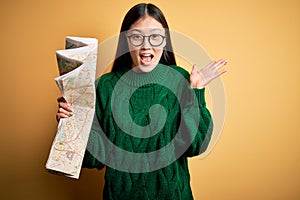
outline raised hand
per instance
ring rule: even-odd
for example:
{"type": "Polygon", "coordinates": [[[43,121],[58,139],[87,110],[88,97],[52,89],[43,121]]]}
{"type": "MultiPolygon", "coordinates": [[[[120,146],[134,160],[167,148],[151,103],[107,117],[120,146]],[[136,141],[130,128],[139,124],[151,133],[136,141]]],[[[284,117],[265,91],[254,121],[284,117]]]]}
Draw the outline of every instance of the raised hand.
{"type": "Polygon", "coordinates": [[[224,73],[227,72],[227,69],[221,69],[223,66],[227,64],[227,63],[224,59],[220,59],[220,60],[216,62],[214,61],[211,62],[205,67],[200,70],[199,71],[196,65],[193,65],[193,68],[191,72],[190,79],[190,84],[192,88],[196,88],[200,89],[203,88],[210,82],[216,78],[220,76],[224,73]]]}

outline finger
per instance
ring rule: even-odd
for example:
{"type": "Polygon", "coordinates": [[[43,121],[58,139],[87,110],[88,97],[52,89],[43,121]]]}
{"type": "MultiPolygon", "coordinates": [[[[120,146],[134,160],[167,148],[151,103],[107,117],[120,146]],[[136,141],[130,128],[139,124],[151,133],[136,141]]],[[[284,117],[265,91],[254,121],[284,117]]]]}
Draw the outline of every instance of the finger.
{"type": "Polygon", "coordinates": [[[71,111],[71,105],[68,103],[67,102],[64,97],[58,97],[57,100],[58,104],[59,102],[59,107],[62,107],[67,110],[71,111]]]}
{"type": "Polygon", "coordinates": [[[216,63],[216,61],[212,61],[205,67],[208,68],[212,68],[216,63]]]}
{"type": "Polygon", "coordinates": [[[192,69],[191,73],[197,73],[199,70],[196,64],[194,64],[192,69]]]}
{"type": "Polygon", "coordinates": [[[219,70],[220,75],[221,75],[227,72],[228,70],[229,69],[224,69],[220,71],[219,70]]]}
{"type": "Polygon", "coordinates": [[[71,107],[68,103],[64,102],[59,102],[59,108],[64,108],[62,109],[69,111],[67,112],[72,112],[72,108],[71,107]]]}
{"type": "Polygon", "coordinates": [[[226,70],[228,69],[220,69],[225,65],[220,65],[222,66],[217,66],[212,70],[213,74],[221,74],[228,71],[226,70]]]}
{"type": "Polygon", "coordinates": [[[62,118],[68,118],[69,116],[65,114],[61,113],[57,113],[56,116],[56,120],[58,121],[62,118]]]}
{"type": "Polygon", "coordinates": [[[57,100],[57,102],[65,102],[67,101],[63,98],[65,97],[58,97],[57,100]]]}
{"type": "Polygon", "coordinates": [[[220,59],[216,62],[217,64],[220,63],[226,62],[226,60],[222,58],[220,59]]]}
{"type": "Polygon", "coordinates": [[[216,72],[213,76],[212,80],[213,80],[217,78],[228,71],[227,69],[224,69],[220,71],[219,70],[217,74],[216,72]]]}
{"type": "Polygon", "coordinates": [[[216,65],[217,69],[219,69],[228,63],[223,59],[221,59],[216,63],[215,67],[216,65]]]}
{"type": "Polygon", "coordinates": [[[70,117],[74,114],[73,113],[64,109],[60,107],[58,110],[58,113],[56,114],[61,114],[63,116],[70,117]]]}
{"type": "Polygon", "coordinates": [[[63,113],[57,113],[56,115],[57,119],[64,118],[66,118],[71,117],[63,113]]]}

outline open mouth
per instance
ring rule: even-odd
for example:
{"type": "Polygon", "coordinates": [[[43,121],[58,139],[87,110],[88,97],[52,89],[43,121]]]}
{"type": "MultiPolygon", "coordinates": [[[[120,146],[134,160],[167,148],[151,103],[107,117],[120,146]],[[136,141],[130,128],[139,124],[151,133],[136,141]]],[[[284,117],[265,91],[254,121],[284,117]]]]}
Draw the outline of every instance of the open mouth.
{"type": "Polygon", "coordinates": [[[154,56],[155,55],[153,55],[149,53],[150,54],[140,54],[140,56],[142,64],[146,65],[150,64],[154,56]]]}

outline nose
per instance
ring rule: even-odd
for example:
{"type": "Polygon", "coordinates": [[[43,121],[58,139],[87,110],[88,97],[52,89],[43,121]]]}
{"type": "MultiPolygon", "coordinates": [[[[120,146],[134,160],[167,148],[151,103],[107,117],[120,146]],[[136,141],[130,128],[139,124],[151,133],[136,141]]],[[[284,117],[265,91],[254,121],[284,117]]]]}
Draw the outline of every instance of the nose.
{"type": "Polygon", "coordinates": [[[151,48],[151,44],[149,42],[149,38],[147,37],[145,37],[144,41],[141,47],[143,49],[150,49],[151,48]]]}

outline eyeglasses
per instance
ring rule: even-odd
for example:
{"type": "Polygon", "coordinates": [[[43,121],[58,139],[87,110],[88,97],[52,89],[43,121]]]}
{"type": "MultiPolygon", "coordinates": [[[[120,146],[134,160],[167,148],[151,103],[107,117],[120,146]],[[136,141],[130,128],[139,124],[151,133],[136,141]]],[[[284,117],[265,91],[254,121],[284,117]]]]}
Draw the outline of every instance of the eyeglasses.
{"type": "Polygon", "coordinates": [[[158,34],[152,34],[148,36],[145,36],[141,34],[133,34],[128,36],[130,44],[137,47],[142,45],[143,44],[146,37],[148,38],[148,42],[149,42],[151,46],[156,47],[160,46],[164,42],[165,36],[158,34]]]}

